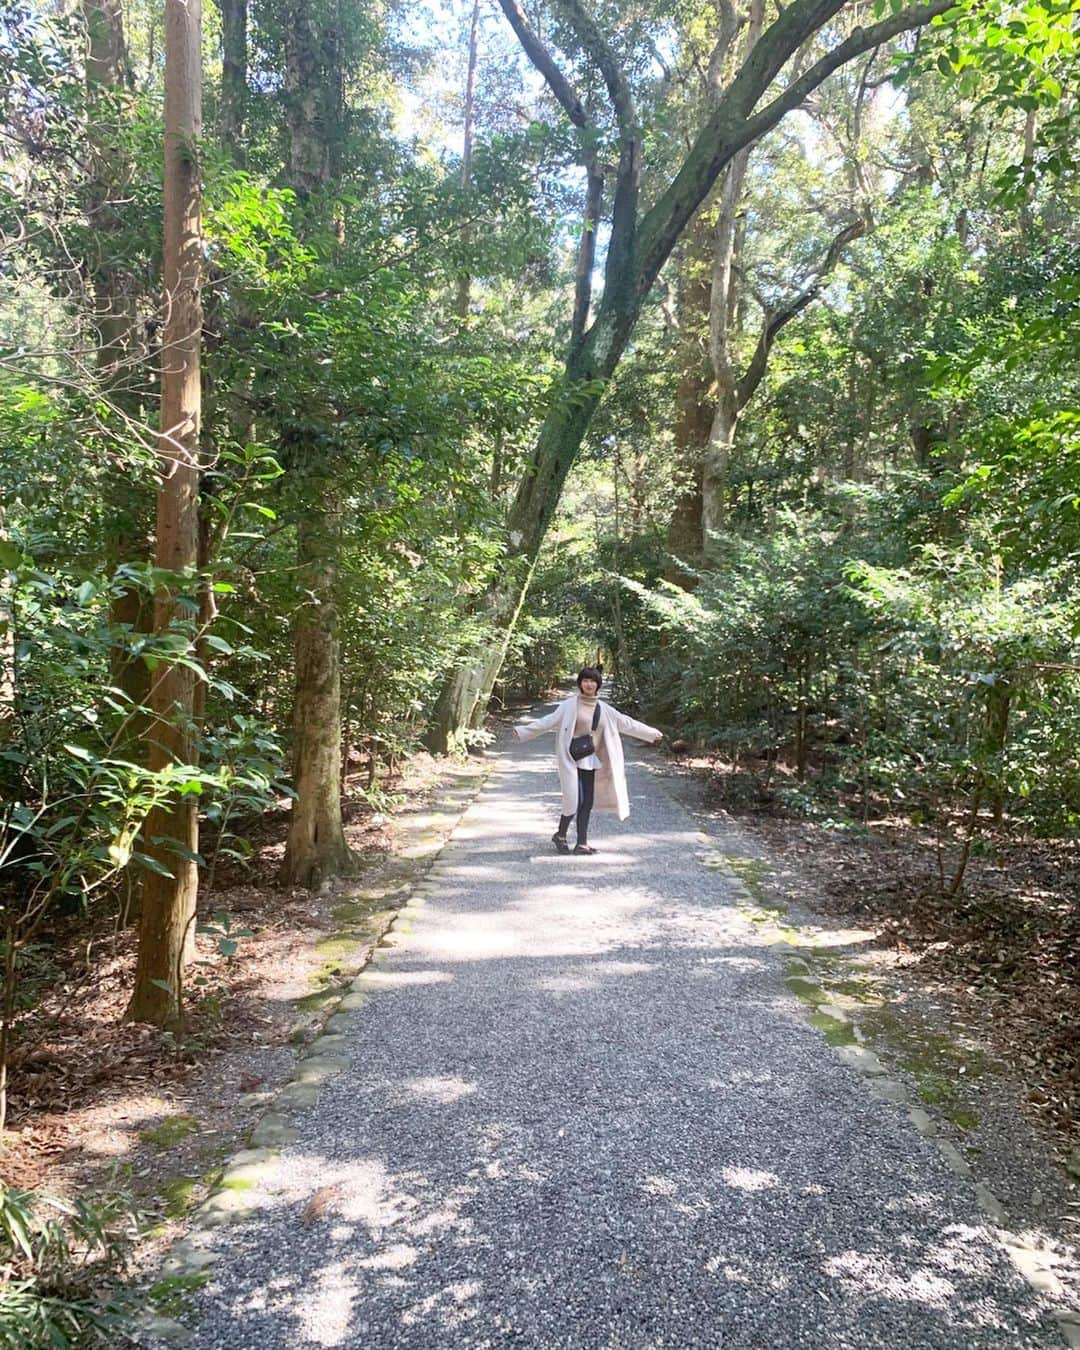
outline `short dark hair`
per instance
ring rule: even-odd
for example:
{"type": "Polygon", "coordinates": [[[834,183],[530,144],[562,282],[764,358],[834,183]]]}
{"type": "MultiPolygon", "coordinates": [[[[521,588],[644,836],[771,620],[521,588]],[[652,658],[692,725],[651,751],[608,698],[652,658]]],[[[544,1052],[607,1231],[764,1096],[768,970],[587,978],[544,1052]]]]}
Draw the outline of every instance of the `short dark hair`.
{"type": "Polygon", "coordinates": [[[598,691],[603,683],[603,677],[601,671],[595,667],[585,667],[580,670],[576,678],[576,683],[579,689],[583,680],[587,679],[596,681],[598,691]]]}

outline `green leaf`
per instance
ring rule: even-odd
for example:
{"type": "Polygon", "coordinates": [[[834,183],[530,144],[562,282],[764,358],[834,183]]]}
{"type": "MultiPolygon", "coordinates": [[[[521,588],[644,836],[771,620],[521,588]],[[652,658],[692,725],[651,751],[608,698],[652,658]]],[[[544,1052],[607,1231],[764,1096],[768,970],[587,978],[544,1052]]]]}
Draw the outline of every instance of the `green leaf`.
{"type": "Polygon", "coordinates": [[[164,846],[168,848],[170,852],[185,860],[193,863],[199,866],[205,866],[205,861],[198,853],[194,852],[186,847],[170,841],[164,846]]]}
{"type": "Polygon", "coordinates": [[[0,567],[6,570],[14,570],[24,563],[24,555],[10,540],[0,539],[0,567]]]}
{"type": "Polygon", "coordinates": [[[171,879],[175,876],[164,864],[148,855],[138,852],[133,852],[132,857],[148,870],[171,879]]]}

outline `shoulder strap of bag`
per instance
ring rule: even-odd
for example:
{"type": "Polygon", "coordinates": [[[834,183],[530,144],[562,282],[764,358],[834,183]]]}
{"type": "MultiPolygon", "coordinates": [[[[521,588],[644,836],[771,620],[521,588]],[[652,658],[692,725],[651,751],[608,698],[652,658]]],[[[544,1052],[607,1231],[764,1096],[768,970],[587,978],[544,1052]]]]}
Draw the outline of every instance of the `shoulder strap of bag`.
{"type": "Polygon", "coordinates": [[[599,702],[594,711],[592,723],[592,731],[595,732],[599,724],[601,710],[599,702]]]}

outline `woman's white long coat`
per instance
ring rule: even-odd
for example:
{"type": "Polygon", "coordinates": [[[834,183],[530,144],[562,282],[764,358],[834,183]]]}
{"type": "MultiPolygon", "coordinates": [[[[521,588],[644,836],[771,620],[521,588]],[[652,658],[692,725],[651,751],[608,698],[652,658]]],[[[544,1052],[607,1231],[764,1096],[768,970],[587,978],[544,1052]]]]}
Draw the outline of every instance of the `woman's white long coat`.
{"type": "MultiPolygon", "coordinates": [[[[604,733],[597,749],[601,767],[596,771],[595,804],[596,809],[617,811],[620,821],[629,815],[629,804],[623,751],[620,732],[649,743],[661,739],[661,732],[618,711],[609,704],[601,702],[600,727],[604,733]]],[[[576,693],[560,703],[551,714],[526,724],[514,727],[515,735],[523,741],[551,731],[556,732],[556,756],[562,793],[562,814],[568,816],[576,813],[578,805],[577,765],[568,752],[577,718],[577,698],[576,693]]]]}

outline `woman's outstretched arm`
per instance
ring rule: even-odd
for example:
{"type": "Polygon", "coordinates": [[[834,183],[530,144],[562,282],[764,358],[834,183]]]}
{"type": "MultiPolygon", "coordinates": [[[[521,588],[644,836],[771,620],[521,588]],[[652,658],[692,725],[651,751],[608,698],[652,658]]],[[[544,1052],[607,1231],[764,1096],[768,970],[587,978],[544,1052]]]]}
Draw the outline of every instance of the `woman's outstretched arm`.
{"type": "Polygon", "coordinates": [[[563,714],[561,705],[551,713],[541,718],[513,727],[514,735],[521,740],[528,740],[549,731],[555,731],[563,714]]]}
{"type": "Polygon", "coordinates": [[[636,720],[613,708],[613,715],[619,732],[649,743],[657,743],[662,739],[663,733],[659,730],[636,720]]]}

